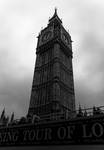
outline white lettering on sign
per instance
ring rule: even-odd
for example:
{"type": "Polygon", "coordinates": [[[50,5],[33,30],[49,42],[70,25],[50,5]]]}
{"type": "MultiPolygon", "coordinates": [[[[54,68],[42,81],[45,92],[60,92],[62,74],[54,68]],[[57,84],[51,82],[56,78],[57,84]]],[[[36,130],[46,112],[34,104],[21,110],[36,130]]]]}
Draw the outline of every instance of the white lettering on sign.
{"type": "Polygon", "coordinates": [[[43,130],[37,129],[36,134],[36,140],[38,141],[43,139],[44,137],[43,132],[45,131],[43,130]]]}
{"type": "Polygon", "coordinates": [[[57,134],[59,139],[65,139],[66,135],[66,128],[65,127],[62,127],[58,128],[57,134]]]}
{"type": "Polygon", "coordinates": [[[52,134],[51,136],[52,132],[52,129],[50,128],[46,128],[44,129],[40,129],[26,130],[23,132],[23,137],[24,135],[23,141],[29,141],[27,140],[31,141],[35,141],[34,140],[38,141],[45,140],[51,140],[52,138],[52,134]]]}
{"type": "Polygon", "coordinates": [[[87,129],[87,125],[85,123],[83,126],[82,124],[83,132],[83,136],[84,138],[88,138],[92,137],[92,135],[90,131],[90,129],[87,129]]]}
{"type": "Polygon", "coordinates": [[[13,132],[8,131],[10,132],[1,132],[0,135],[0,140],[1,144],[3,141],[3,143],[8,142],[16,142],[17,141],[19,136],[19,132],[17,131],[13,131],[15,132],[11,131],[13,132]]]}
{"type": "Polygon", "coordinates": [[[69,126],[67,127],[68,131],[68,139],[71,139],[74,133],[75,127],[76,126],[69,126]]]}
{"type": "Polygon", "coordinates": [[[35,134],[36,136],[35,130],[30,130],[30,132],[28,132],[29,141],[33,141],[35,138],[35,134]]]}
{"type": "Polygon", "coordinates": [[[99,123],[95,123],[94,125],[93,123],[92,129],[93,135],[96,137],[101,137],[104,133],[104,127],[99,123]]]}
{"type": "Polygon", "coordinates": [[[82,142],[88,143],[86,142],[91,143],[91,141],[96,142],[96,140],[103,142],[104,134],[104,126],[103,122],[97,122],[91,123],[87,122],[83,123],[83,121],[80,125],[80,122],[76,122],[73,124],[63,124],[65,123],[61,124],[63,125],[57,124],[53,126],[51,124],[47,124],[43,126],[25,126],[25,128],[18,127],[12,128],[5,128],[0,130],[0,145],[14,145],[16,144],[21,145],[25,145],[30,144],[28,145],[43,144],[47,143],[50,144],[54,143],[57,144],[61,144],[66,142],[67,144],[72,142],[73,143],[77,141],[78,142],[82,142]],[[78,141],[77,139],[78,137],[78,141]]]}
{"type": "Polygon", "coordinates": [[[46,128],[45,131],[45,135],[44,140],[52,140],[52,129],[50,128],[46,128]]]}

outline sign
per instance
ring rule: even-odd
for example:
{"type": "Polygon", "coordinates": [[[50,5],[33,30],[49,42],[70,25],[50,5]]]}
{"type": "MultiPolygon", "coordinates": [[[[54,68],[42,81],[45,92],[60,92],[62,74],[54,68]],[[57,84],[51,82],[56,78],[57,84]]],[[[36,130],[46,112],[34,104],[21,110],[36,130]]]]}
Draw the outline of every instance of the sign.
{"type": "Polygon", "coordinates": [[[104,115],[103,117],[95,118],[84,118],[74,119],[69,121],[57,122],[52,122],[40,124],[32,125],[23,125],[13,126],[5,128],[4,127],[0,128],[0,146],[23,146],[29,145],[27,146],[40,145],[63,145],[82,144],[104,144],[104,115]]]}

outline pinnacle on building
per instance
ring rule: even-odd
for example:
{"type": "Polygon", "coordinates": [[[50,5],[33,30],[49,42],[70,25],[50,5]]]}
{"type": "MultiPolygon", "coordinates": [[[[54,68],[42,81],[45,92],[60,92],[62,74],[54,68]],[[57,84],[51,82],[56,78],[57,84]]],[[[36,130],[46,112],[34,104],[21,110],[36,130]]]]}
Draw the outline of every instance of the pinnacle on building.
{"type": "Polygon", "coordinates": [[[64,27],[63,27],[61,19],[58,17],[57,13],[57,9],[55,9],[55,12],[53,16],[49,20],[47,27],[42,30],[41,31],[38,37],[38,39],[36,51],[36,60],[34,73],[32,87],[31,93],[30,102],[28,113],[28,115],[37,115],[41,117],[41,118],[47,116],[48,116],[51,120],[53,116],[57,116],[57,114],[65,114],[65,117],[71,117],[73,112],[75,111],[75,100],[74,85],[73,76],[72,55],[72,42],[71,37],[64,27]]]}

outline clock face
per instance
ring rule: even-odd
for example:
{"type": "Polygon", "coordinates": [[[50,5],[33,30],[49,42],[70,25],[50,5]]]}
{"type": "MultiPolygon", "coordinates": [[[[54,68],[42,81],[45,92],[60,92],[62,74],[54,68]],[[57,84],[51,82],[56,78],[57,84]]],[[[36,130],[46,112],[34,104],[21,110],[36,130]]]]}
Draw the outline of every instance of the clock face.
{"type": "Polygon", "coordinates": [[[44,42],[48,40],[52,37],[52,32],[51,31],[47,31],[47,32],[43,34],[42,39],[43,43],[44,42]]]}
{"type": "Polygon", "coordinates": [[[64,41],[66,44],[69,44],[69,40],[66,34],[64,32],[62,36],[64,41]]]}

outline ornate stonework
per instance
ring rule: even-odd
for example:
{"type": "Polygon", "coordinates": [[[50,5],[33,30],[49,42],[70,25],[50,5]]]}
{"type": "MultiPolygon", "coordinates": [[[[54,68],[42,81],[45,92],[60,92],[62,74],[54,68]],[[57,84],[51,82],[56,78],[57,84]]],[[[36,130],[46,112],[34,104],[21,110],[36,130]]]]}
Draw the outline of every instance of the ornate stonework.
{"type": "Polygon", "coordinates": [[[60,19],[57,14],[57,13],[56,9],[55,12],[52,18],[50,19],[48,24],[46,28],[42,30],[38,37],[38,40],[36,52],[37,58],[36,56],[36,61],[33,80],[29,109],[28,114],[36,114],[40,116],[45,116],[43,115],[51,114],[57,112],[70,111],[74,111],[75,109],[75,99],[74,86],[73,77],[72,56],[72,44],[71,37],[67,31],[64,28],[60,19]]]}

